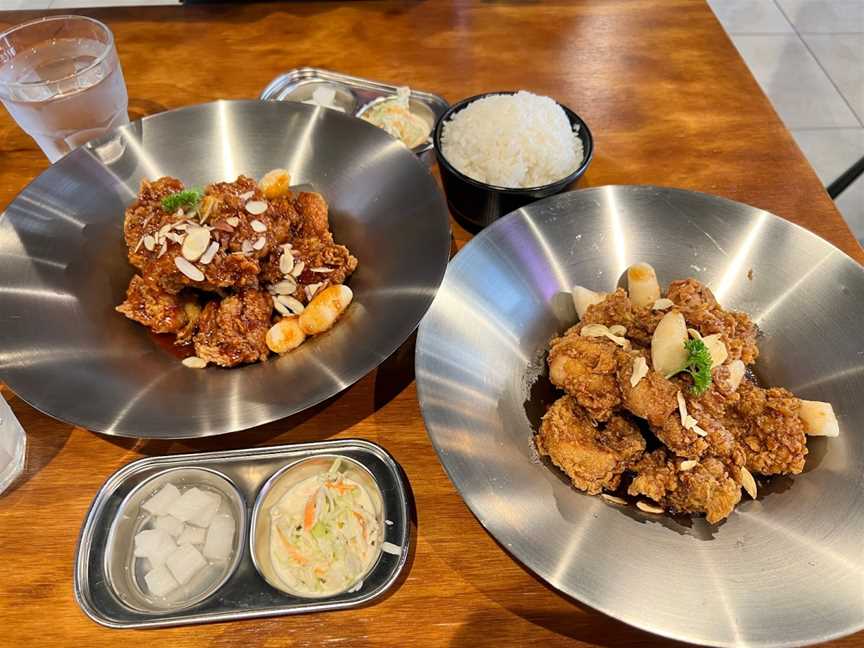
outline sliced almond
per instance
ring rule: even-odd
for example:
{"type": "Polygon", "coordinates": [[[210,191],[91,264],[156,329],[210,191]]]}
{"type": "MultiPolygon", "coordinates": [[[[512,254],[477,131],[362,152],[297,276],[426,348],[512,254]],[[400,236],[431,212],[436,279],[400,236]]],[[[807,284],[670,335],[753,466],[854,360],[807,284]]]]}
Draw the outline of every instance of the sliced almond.
{"type": "Polygon", "coordinates": [[[700,463],[696,460],[686,460],[681,462],[679,466],[679,470],[684,472],[689,471],[696,467],[700,463]]]}
{"type": "Polygon", "coordinates": [[[642,356],[638,356],[634,358],[630,382],[631,387],[635,388],[638,384],[647,374],[649,370],[646,359],[642,356]]]}
{"type": "Polygon", "coordinates": [[[253,246],[251,242],[247,240],[244,240],[241,245],[241,249],[242,253],[247,254],[251,254],[253,251],[253,246]]]}
{"type": "Polygon", "coordinates": [[[254,194],[254,190],[252,190],[239,194],[238,198],[243,201],[247,201],[252,198],[254,194]]]}
{"type": "Polygon", "coordinates": [[[272,285],[275,293],[283,295],[292,295],[297,289],[297,284],[295,280],[289,276],[289,277],[272,285]]]}
{"type": "Polygon", "coordinates": [[[228,223],[227,220],[220,220],[213,223],[213,229],[219,231],[228,233],[232,233],[235,231],[233,226],[228,223]]]}
{"type": "Polygon", "coordinates": [[[702,337],[702,341],[708,349],[712,362],[712,368],[722,365],[728,358],[728,351],[722,339],[722,335],[718,333],[717,333],[702,337]]]}
{"type": "Polygon", "coordinates": [[[260,236],[252,245],[253,249],[257,251],[263,249],[267,242],[266,236],[260,236]]]}
{"type": "Polygon", "coordinates": [[[257,233],[262,233],[267,231],[267,225],[258,219],[254,219],[250,221],[251,228],[257,233]]]}
{"type": "Polygon", "coordinates": [[[627,330],[625,326],[619,324],[615,324],[608,328],[609,332],[616,336],[626,336],[627,330]]]}
{"type": "Polygon", "coordinates": [[[684,426],[688,415],[685,398],[680,390],[676,394],[679,415],[682,426],[684,426]]]}
{"type": "Polygon", "coordinates": [[[652,310],[665,310],[674,306],[675,305],[673,301],[667,298],[661,298],[656,300],[655,300],[652,306],[652,310]]]}
{"type": "Polygon", "coordinates": [[[217,241],[212,241],[207,249],[200,259],[199,262],[206,265],[210,263],[213,259],[218,251],[220,246],[217,241]]]}
{"type": "Polygon", "coordinates": [[[167,241],[163,240],[161,244],[161,248],[156,258],[160,258],[166,253],[167,249],[167,241]]]}
{"type": "Polygon", "coordinates": [[[658,506],[652,505],[640,500],[636,504],[637,508],[647,513],[656,514],[664,514],[664,509],[658,506]]]}
{"type": "Polygon", "coordinates": [[[175,265],[183,274],[194,281],[203,281],[205,277],[202,271],[183,257],[179,256],[174,258],[175,265]]]}
{"type": "Polygon", "coordinates": [[[267,210],[268,206],[267,202],[263,201],[251,200],[245,203],[245,208],[247,212],[253,215],[258,215],[262,214],[267,210]]]}
{"type": "Polygon", "coordinates": [[[301,302],[295,298],[288,295],[278,295],[276,298],[279,302],[289,309],[292,313],[298,315],[304,312],[305,308],[301,302]]]}
{"type": "Polygon", "coordinates": [[[701,340],[703,339],[699,331],[693,328],[688,328],[687,331],[691,338],[693,339],[697,339],[701,340]]]}
{"type": "Polygon", "coordinates": [[[214,196],[206,195],[202,199],[198,209],[199,219],[202,224],[206,222],[210,218],[213,213],[218,201],[214,196]]]}
{"type": "Polygon", "coordinates": [[[170,232],[165,235],[166,240],[168,240],[178,244],[182,245],[185,239],[185,235],[178,234],[173,232],[170,232]]]}
{"type": "Polygon", "coordinates": [[[198,369],[205,368],[208,364],[206,360],[196,356],[191,356],[182,360],[182,364],[187,367],[192,368],[198,369]]]}
{"type": "Polygon", "coordinates": [[[300,276],[305,268],[305,263],[302,261],[300,261],[295,263],[293,268],[291,272],[290,271],[291,276],[296,278],[300,276]]]}
{"type": "Polygon", "coordinates": [[[189,224],[186,222],[181,222],[173,225],[173,229],[177,231],[186,231],[188,227],[189,224]]]}
{"type": "Polygon", "coordinates": [[[284,275],[290,275],[294,267],[294,260],[293,256],[289,250],[283,250],[283,253],[280,258],[279,262],[279,266],[280,272],[284,275]]]}
{"type": "Polygon", "coordinates": [[[279,313],[285,316],[293,314],[286,306],[280,302],[275,295],[272,298],[274,307],[279,313]]]}
{"type": "Polygon", "coordinates": [[[584,337],[602,337],[610,332],[607,326],[600,324],[587,324],[580,331],[580,335],[584,337]]]}
{"type": "Polygon", "coordinates": [[[135,253],[139,250],[143,243],[145,237],[142,236],[134,248],[132,252],[135,253]]]}
{"type": "Polygon", "coordinates": [[[197,261],[207,250],[210,244],[211,237],[210,233],[207,229],[200,227],[189,228],[185,239],[182,244],[182,254],[185,259],[189,261],[197,261]]]}
{"type": "Polygon", "coordinates": [[[325,274],[333,272],[334,269],[329,267],[316,267],[310,269],[310,272],[316,273],[325,274]]]}
{"type": "Polygon", "coordinates": [[[601,497],[606,501],[614,504],[623,505],[627,505],[628,502],[624,499],[616,496],[605,493],[601,493],[601,497]]]}
{"type": "Polygon", "coordinates": [[[235,217],[229,217],[224,220],[229,224],[229,225],[233,227],[237,227],[239,225],[240,221],[239,217],[233,216],[235,217]]]}
{"type": "Polygon", "coordinates": [[[304,286],[304,290],[308,301],[311,301],[323,284],[324,283],[315,283],[304,286]]]}
{"type": "Polygon", "coordinates": [[[156,246],[156,241],[153,236],[148,234],[143,237],[143,244],[145,248],[149,251],[153,252],[156,246]]]}
{"type": "Polygon", "coordinates": [[[757,486],[754,478],[747,468],[742,466],[739,470],[741,483],[746,492],[750,495],[751,498],[755,500],[757,497],[757,486]]]}

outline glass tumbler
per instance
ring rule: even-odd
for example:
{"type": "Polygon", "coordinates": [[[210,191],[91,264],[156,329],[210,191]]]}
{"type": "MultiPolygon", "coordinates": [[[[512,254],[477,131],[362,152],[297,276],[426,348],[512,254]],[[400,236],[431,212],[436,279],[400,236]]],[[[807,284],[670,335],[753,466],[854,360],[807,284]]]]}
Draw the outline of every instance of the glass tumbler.
{"type": "Polygon", "coordinates": [[[53,16],[20,24],[0,34],[0,100],[20,127],[32,137],[52,163],[83,143],[128,122],[128,98],[124,79],[111,31],[99,21],[83,16],[53,16]]]}

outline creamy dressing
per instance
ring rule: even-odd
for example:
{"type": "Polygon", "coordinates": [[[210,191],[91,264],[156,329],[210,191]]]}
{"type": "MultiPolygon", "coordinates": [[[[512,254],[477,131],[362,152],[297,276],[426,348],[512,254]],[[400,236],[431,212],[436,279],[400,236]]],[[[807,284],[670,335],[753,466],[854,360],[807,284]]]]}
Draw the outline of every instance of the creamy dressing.
{"type": "Polygon", "coordinates": [[[390,98],[371,105],[361,114],[360,118],[384,130],[401,141],[409,148],[413,148],[422,144],[427,140],[431,129],[429,124],[424,120],[410,111],[410,89],[406,87],[399,87],[396,97],[390,98]]]}
{"type": "Polygon", "coordinates": [[[270,511],[270,556],[274,573],[293,593],[324,596],[345,591],[356,585],[366,573],[381,551],[381,532],[371,497],[363,485],[338,471],[339,459],[329,471],[314,475],[297,483],[282,496],[270,511]]]}

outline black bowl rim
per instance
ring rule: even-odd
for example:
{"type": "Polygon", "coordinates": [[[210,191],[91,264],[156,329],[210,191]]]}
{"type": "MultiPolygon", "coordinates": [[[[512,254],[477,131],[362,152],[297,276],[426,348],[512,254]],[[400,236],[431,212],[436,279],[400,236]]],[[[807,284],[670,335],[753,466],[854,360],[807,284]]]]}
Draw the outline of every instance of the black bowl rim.
{"type": "Polygon", "coordinates": [[[458,170],[449,162],[441,151],[440,141],[444,123],[460,110],[478,99],[496,95],[513,95],[519,92],[515,90],[503,90],[483,93],[466,98],[450,106],[446,112],[437,120],[433,133],[433,144],[438,162],[451,173],[461,180],[477,188],[502,193],[528,196],[536,193],[565,187],[583,175],[593,157],[594,150],[592,133],[586,122],[573,110],[553,98],[554,102],[562,108],[572,123],[575,121],[579,126],[579,136],[583,143],[583,161],[571,174],[549,184],[530,187],[513,188],[484,183],[468,176],[458,170]]]}

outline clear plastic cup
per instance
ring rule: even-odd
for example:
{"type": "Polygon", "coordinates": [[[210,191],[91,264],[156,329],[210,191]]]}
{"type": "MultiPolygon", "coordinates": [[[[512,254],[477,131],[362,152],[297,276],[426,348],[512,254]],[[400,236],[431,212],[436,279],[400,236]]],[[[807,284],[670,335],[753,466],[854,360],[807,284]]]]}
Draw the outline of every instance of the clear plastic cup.
{"type": "Polygon", "coordinates": [[[52,163],[76,147],[118,126],[128,123],[128,100],[126,87],[111,31],[99,21],[83,16],[53,16],[20,24],[0,34],[0,100],[21,128],[35,140],[52,163]]]}
{"type": "Polygon", "coordinates": [[[22,427],[4,398],[0,394],[0,493],[6,490],[22,472],[25,464],[26,446],[26,436],[22,427]]]}

